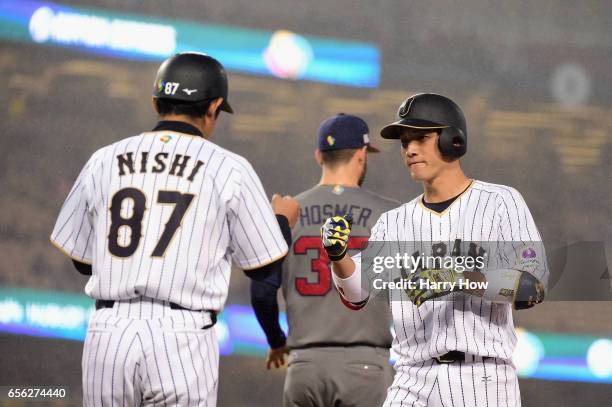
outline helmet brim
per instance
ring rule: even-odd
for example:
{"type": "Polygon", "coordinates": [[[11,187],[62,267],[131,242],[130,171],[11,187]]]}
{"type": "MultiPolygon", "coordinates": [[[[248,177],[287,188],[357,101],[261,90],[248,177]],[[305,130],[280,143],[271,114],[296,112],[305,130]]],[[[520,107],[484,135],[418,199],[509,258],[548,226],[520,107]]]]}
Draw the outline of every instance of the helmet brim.
{"type": "Polygon", "coordinates": [[[228,113],[233,114],[234,112],[233,108],[232,108],[227,100],[223,99],[223,101],[220,106],[219,109],[228,113]]]}
{"type": "Polygon", "coordinates": [[[437,123],[430,121],[419,119],[405,118],[389,124],[385,126],[380,130],[380,134],[382,138],[389,139],[399,139],[403,131],[407,128],[423,130],[432,130],[446,128],[450,126],[437,123]]]}

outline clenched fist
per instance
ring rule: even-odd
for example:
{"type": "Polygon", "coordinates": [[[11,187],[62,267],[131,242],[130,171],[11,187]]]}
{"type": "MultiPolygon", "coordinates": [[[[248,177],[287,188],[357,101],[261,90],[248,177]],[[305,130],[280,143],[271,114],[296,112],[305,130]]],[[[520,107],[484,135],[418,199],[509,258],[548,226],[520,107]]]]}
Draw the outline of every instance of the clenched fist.
{"type": "Polygon", "coordinates": [[[298,219],[300,206],[298,201],[290,195],[282,196],[278,194],[274,194],[272,197],[271,204],[273,210],[276,215],[280,215],[285,216],[288,220],[290,227],[293,228],[297,222],[298,219]]]}
{"type": "Polygon", "coordinates": [[[352,218],[350,214],[343,216],[335,216],[327,219],[321,228],[321,237],[323,246],[328,256],[331,261],[340,261],[346,254],[348,241],[350,234],[352,222],[352,218]]]}

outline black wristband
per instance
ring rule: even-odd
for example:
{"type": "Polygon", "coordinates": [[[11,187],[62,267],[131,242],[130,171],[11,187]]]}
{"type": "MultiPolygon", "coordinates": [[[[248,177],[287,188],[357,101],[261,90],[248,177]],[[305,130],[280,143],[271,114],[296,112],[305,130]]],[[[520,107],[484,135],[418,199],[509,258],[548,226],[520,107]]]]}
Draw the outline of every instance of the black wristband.
{"type": "Polygon", "coordinates": [[[91,276],[92,274],[92,266],[88,264],[77,261],[73,259],[72,262],[74,266],[80,274],[91,276]]]}
{"type": "Polygon", "coordinates": [[[292,243],[292,237],[291,230],[288,219],[284,215],[276,214],[276,218],[284,238],[288,246],[290,247],[292,243]]]}
{"type": "Polygon", "coordinates": [[[281,331],[278,335],[274,336],[267,336],[267,341],[271,349],[275,349],[283,347],[286,345],[286,338],[285,333],[281,331]]]}

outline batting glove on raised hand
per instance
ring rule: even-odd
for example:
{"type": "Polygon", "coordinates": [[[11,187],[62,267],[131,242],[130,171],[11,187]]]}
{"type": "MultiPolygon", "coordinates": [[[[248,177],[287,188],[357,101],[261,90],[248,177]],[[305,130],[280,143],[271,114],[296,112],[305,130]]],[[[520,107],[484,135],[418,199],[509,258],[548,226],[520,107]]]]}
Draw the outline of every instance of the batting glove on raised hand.
{"type": "Polygon", "coordinates": [[[348,241],[351,229],[352,222],[352,218],[350,214],[343,216],[335,216],[327,219],[321,228],[321,233],[322,245],[331,261],[340,261],[346,254],[348,241]]]}
{"type": "Polygon", "coordinates": [[[449,294],[453,291],[459,291],[458,285],[463,276],[453,269],[429,269],[416,271],[411,279],[415,286],[409,293],[409,298],[415,305],[419,306],[423,303],[431,299],[441,297],[449,294]],[[455,283],[452,287],[450,283],[455,283]]]}

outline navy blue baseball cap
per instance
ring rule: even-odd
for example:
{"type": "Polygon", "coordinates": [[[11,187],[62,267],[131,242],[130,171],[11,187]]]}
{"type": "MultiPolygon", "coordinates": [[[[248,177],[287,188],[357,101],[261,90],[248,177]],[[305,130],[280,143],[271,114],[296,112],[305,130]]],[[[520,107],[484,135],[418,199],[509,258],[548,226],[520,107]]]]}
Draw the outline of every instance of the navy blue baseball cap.
{"type": "Polygon", "coordinates": [[[379,152],[381,151],[370,143],[368,126],[364,120],[354,115],[340,113],[327,119],[320,124],[318,135],[318,147],[321,152],[345,149],[354,149],[366,146],[369,152],[379,152]]]}

